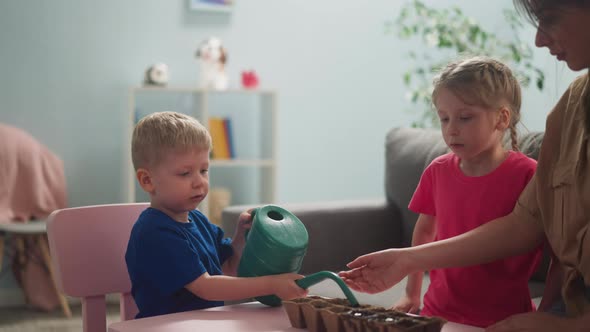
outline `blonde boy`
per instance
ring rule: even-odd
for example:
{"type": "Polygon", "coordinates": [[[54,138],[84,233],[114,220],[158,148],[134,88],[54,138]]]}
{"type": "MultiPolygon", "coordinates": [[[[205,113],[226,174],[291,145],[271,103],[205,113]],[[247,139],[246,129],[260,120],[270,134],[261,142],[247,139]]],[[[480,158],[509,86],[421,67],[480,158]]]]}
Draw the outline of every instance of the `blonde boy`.
{"type": "Polygon", "coordinates": [[[150,207],[141,214],[132,230],[125,258],[132,285],[132,293],[139,310],[138,318],[224,305],[223,301],[236,300],[272,294],[284,299],[305,296],[306,291],[296,285],[293,281],[302,277],[297,274],[287,274],[249,278],[235,278],[237,268],[244,246],[244,233],[250,226],[251,216],[248,210],[240,215],[233,239],[227,238],[219,227],[210,223],[206,216],[196,209],[205,198],[209,189],[208,177],[209,155],[212,145],[211,137],[206,128],[191,116],[173,112],[158,112],[143,118],[135,127],[132,138],[132,158],[138,181],[142,189],[150,195],[150,207]]]}

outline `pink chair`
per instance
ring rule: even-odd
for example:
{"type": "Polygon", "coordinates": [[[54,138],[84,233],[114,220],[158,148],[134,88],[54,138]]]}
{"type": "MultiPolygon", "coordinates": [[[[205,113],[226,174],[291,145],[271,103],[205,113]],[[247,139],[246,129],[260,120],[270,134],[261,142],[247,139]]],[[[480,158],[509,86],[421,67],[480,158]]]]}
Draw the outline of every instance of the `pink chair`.
{"type": "Polygon", "coordinates": [[[120,320],[132,320],[138,311],[130,292],[131,286],[124,257],[132,226],[141,212],[148,207],[149,203],[132,203],[126,204],[99,205],[56,210],[47,219],[47,231],[52,262],[58,287],[65,295],[82,298],[83,331],[87,332],[106,331],[106,310],[105,295],[111,293],[120,293],[120,320]]]}

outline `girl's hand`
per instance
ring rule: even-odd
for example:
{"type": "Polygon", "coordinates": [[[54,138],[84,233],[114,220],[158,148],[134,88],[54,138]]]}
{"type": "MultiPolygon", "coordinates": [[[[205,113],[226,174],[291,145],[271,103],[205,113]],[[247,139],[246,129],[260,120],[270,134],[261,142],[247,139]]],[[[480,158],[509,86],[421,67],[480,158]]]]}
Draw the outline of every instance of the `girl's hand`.
{"type": "Polygon", "coordinates": [[[420,296],[409,296],[408,294],[404,294],[392,307],[391,309],[413,314],[418,314],[421,305],[420,296]]]}
{"type": "Polygon", "coordinates": [[[352,270],[346,271],[340,271],[339,276],[353,289],[361,292],[370,293],[378,293],[386,290],[392,287],[404,278],[410,272],[407,266],[404,262],[407,260],[402,249],[389,249],[361,256],[346,265],[352,270]]]}
{"type": "Polygon", "coordinates": [[[287,274],[272,275],[272,284],[273,294],[274,294],[283,300],[290,300],[296,298],[304,297],[308,295],[308,290],[300,287],[293,281],[301,279],[305,276],[294,273],[285,273],[287,274]]]}
{"type": "Polygon", "coordinates": [[[577,331],[576,320],[571,318],[563,318],[548,313],[540,312],[533,312],[531,313],[517,314],[495,324],[489,327],[484,331],[489,332],[536,332],[577,331]]]}

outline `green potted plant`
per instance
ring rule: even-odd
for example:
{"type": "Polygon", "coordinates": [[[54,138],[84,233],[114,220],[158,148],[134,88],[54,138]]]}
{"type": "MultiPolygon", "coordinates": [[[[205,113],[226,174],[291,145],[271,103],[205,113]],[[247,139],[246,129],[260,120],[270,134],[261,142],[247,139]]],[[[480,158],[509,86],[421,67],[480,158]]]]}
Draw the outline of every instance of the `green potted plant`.
{"type": "Polygon", "coordinates": [[[417,39],[426,46],[419,51],[411,51],[408,55],[415,64],[403,74],[403,81],[408,90],[407,94],[412,104],[418,106],[419,116],[411,125],[415,127],[439,126],[438,118],[432,110],[431,92],[432,88],[432,78],[439,69],[450,61],[462,55],[485,55],[494,57],[510,65],[524,87],[534,84],[538,90],[543,90],[545,77],[543,70],[534,65],[532,48],[527,44],[521,41],[519,34],[524,26],[513,9],[504,9],[504,18],[511,30],[511,38],[507,40],[500,37],[486,29],[473,19],[465,15],[461,9],[455,6],[448,8],[437,9],[426,6],[422,1],[413,0],[404,4],[396,20],[386,23],[386,30],[389,34],[394,30],[400,38],[405,40],[417,39]]]}

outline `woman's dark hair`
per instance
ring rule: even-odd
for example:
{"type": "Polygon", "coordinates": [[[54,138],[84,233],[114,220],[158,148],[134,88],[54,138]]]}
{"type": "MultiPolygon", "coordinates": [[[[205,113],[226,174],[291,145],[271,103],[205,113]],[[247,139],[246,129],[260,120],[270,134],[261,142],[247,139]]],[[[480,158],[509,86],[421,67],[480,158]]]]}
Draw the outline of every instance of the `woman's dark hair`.
{"type": "MultiPolygon", "coordinates": [[[[586,8],[590,8],[590,0],[513,0],[514,5],[518,13],[524,16],[536,26],[539,21],[539,15],[545,10],[559,9],[565,7],[586,8]]],[[[586,110],[586,128],[589,133],[590,131],[590,87],[587,87],[582,96],[582,102],[586,110]]],[[[590,85],[590,82],[585,83],[590,85]]]]}
{"type": "Polygon", "coordinates": [[[536,25],[539,19],[538,15],[541,11],[550,9],[554,9],[566,7],[586,7],[590,6],[590,0],[513,0],[514,5],[518,13],[524,16],[536,25]]]}

